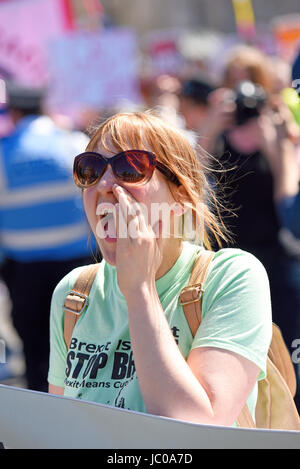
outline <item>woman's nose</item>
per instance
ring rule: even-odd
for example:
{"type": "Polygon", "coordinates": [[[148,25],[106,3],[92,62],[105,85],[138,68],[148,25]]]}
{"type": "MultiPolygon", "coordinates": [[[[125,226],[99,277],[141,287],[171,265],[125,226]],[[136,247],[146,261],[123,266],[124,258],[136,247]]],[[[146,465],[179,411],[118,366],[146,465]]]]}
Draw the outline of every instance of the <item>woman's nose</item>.
{"type": "Polygon", "coordinates": [[[112,187],[116,182],[115,176],[114,176],[111,165],[108,164],[103,175],[102,175],[97,184],[97,189],[99,192],[103,191],[108,192],[112,192],[112,187]]]}

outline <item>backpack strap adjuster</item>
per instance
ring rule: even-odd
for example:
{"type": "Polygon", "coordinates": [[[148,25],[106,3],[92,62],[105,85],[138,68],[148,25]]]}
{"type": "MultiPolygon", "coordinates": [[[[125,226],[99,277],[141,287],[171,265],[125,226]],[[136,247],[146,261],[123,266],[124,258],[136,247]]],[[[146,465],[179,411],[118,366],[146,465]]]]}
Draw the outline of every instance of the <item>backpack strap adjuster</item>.
{"type": "Polygon", "coordinates": [[[202,283],[198,283],[200,284],[196,284],[188,286],[182,289],[180,296],[180,304],[181,306],[185,306],[190,304],[195,303],[200,301],[202,297],[204,292],[203,285],[202,283]]]}
{"type": "Polygon", "coordinates": [[[74,290],[71,290],[68,294],[65,300],[63,307],[65,311],[68,311],[78,316],[80,316],[86,306],[88,302],[88,296],[82,293],[80,293],[74,290]]]}

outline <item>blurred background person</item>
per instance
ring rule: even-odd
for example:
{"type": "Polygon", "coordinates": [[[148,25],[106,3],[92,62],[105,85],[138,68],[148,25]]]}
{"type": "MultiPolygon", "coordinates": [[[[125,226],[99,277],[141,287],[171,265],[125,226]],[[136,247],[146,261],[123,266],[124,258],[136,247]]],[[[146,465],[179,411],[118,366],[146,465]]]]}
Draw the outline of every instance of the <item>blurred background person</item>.
{"type": "MultiPolygon", "coordinates": [[[[297,159],[296,164],[288,164],[281,160],[278,163],[279,168],[278,173],[278,177],[281,184],[287,186],[284,192],[283,190],[280,198],[279,196],[277,202],[278,212],[282,223],[296,238],[300,239],[300,193],[299,184],[289,183],[294,180],[288,177],[289,172],[295,172],[295,174],[300,173],[300,149],[298,144],[297,155],[297,159]]],[[[299,52],[294,62],[292,69],[292,81],[298,100],[295,99],[294,115],[296,114],[295,119],[298,121],[297,117],[300,116],[300,52],[299,52]]],[[[283,127],[282,132],[286,133],[287,128],[283,127]]],[[[300,124],[300,118],[299,120],[299,126],[300,124]]]]}
{"type": "Polygon", "coordinates": [[[235,104],[236,95],[235,91],[241,82],[246,81],[258,84],[263,88],[266,93],[273,93],[276,85],[275,74],[273,73],[270,59],[264,53],[252,46],[241,45],[232,49],[228,56],[223,69],[223,77],[219,80],[219,84],[214,84],[211,80],[202,77],[188,80],[183,82],[180,94],[180,112],[184,118],[185,122],[187,128],[196,132],[198,136],[198,143],[209,153],[213,154],[215,150],[220,135],[234,127],[236,123],[235,118],[236,102],[235,104]]]}
{"type": "Polygon", "coordinates": [[[242,45],[232,49],[226,60],[223,73],[223,85],[225,88],[234,89],[243,81],[249,81],[261,85],[267,93],[273,93],[276,85],[276,79],[273,72],[272,63],[268,56],[263,52],[255,47],[246,45],[242,45]]]}
{"type": "MultiPolygon", "coordinates": [[[[253,47],[243,46],[232,51],[224,68],[224,81],[218,89],[210,89],[198,81],[196,86],[190,86],[195,82],[183,83],[181,94],[181,110],[187,127],[197,132],[199,144],[212,155],[212,163],[216,169],[214,182],[217,195],[222,198],[224,207],[223,220],[233,236],[227,247],[237,247],[252,253],[264,264],[269,276],[272,298],[273,320],[280,327],[291,354],[293,350],[293,340],[300,336],[300,247],[284,234],[283,226],[291,228],[286,221],[292,212],[282,208],[295,207],[299,186],[299,166],[297,160],[299,148],[299,128],[293,115],[282,99],[279,73],[282,68],[272,69],[270,59],[263,53],[253,47]],[[227,188],[220,193],[220,186],[227,188]]],[[[300,409],[300,388],[298,384],[297,405],[300,409]]],[[[287,86],[286,77],[282,77],[282,86],[287,86]]]]}
{"type": "Polygon", "coordinates": [[[293,196],[287,196],[283,199],[278,202],[278,209],[282,224],[284,226],[298,239],[300,239],[300,193],[299,188],[297,194],[293,196]]]}
{"type": "MultiPolygon", "coordinates": [[[[300,145],[295,146],[292,141],[294,134],[290,134],[288,123],[291,119],[290,111],[279,102],[274,120],[273,127],[269,129],[269,141],[266,149],[266,153],[271,167],[274,180],[274,197],[281,225],[285,228],[296,238],[300,239],[300,193],[299,189],[300,175],[300,145]]],[[[265,125],[270,127],[270,123],[266,121],[265,125]]],[[[300,252],[300,242],[299,244],[299,254],[300,252]]]]}
{"type": "Polygon", "coordinates": [[[4,257],[1,268],[1,274],[8,288],[12,305],[11,313],[14,326],[22,341],[25,359],[27,385],[29,389],[46,391],[49,353],[49,315],[52,293],[58,281],[71,269],[84,264],[93,262],[88,227],[82,210],[81,195],[76,189],[72,177],[73,156],[85,150],[87,137],[79,132],[70,132],[57,127],[51,119],[42,112],[44,92],[9,82],[7,86],[8,98],[8,109],[15,126],[11,134],[0,140],[0,247],[4,257]]]}
{"type": "Polygon", "coordinates": [[[192,130],[200,130],[204,123],[206,123],[210,110],[209,95],[216,89],[209,80],[202,78],[195,78],[183,82],[181,91],[180,92],[180,111],[185,120],[186,127],[192,130]]]}
{"type": "Polygon", "coordinates": [[[179,93],[179,113],[183,116],[186,128],[197,135],[197,142],[206,152],[211,153],[215,150],[216,142],[220,134],[225,130],[231,128],[234,122],[233,117],[233,110],[235,107],[232,101],[232,94],[229,89],[221,88],[217,88],[209,79],[201,77],[198,77],[183,81],[181,89],[179,93]]]}
{"type": "MultiPolygon", "coordinates": [[[[274,94],[275,77],[270,66],[270,62],[264,54],[247,46],[239,49],[230,56],[224,70],[224,88],[211,92],[206,107],[206,123],[199,117],[199,143],[205,142],[205,129],[209,138],[209,146],[205,148],[218,160],[215,185],[218,196],[222,198],[224,207],[232,209],[234,214],[224,210],[223,221],[232,234],[232,240],[227,247],[237,247],[252,253],[264,264],[269,276],[272,299],[273,319],[280,327],[290,352],[294,352],[292,345],[294,339],[300,337],[300,249],[282,235],[282,222],[278,214],[277,205],[282,198],[293,196],[298,189],[299,173],[297,165],[297,145],[299,141],[299,130],[289,110],[278,93],[274,94]],[[218,127],[212,120],[211,116],[218,113],[219,108],[218,127]],[[219,187],[225,183],[226,190],[219,194],[219,187]],[[286,169],[283,176],[282,169],[284,165],[286,169]],[[219,106],[220,100],[224,104],[219,106]]],[[[298,385],[297,405],[299,409],[300,403],[298,385]]],[[[198,123],[192,123],[196,129],[198,123]]],[[[190,122],[189,118],[185,117],[186,122],[190,122]]]]}

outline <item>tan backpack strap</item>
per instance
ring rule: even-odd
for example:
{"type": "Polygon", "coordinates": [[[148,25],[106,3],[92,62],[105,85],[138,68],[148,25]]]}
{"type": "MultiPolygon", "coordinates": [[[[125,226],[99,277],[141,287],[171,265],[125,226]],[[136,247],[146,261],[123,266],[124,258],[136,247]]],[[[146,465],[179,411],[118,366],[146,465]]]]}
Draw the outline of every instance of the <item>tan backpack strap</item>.
{"type": "MultiPolygon", "coordinates": [[[[189,285],[182,290],[180,297],[180,303],[183,307],[185,315],[193,335],[194,337],[201,323],[202,317],[202,297],[204,292],[203,287],[211,260],[213,259],[215,253],[211,251],[203,250],[197,258],[190,278],[189,285]]],[[[246,403],[237,420],[238,427],[252,428],[256,428],[254,421],[246,403]]]]}
{"type": "Polygon", "coordinates": [[[180,306],[182,304],[185,316],[194,337],[201,323],[202,315],[201,301],[204,290],[203,288],[209,265],[215,253],[211,251],[203,250],[197,258],[190,278],[189,285],[182,290],[180,296],[180,306]]]}
{"type": "Polygon", "coordinates": [[[64,338],[68,349],[69,349],[73,331],[76,323],[87,305],[88,301],[88,296],[96,275],[98,271],[99,264],[93,264],[85,267],[84,268],[77,279],[77,280],[72,290],[70,291],[65,299],[64,304],[65,315],[64,320],[64,338]]]}
{"type": "Polygon", "coordinates": [[[245,428],[256,428],[256,426],[250,411],[247,405],[248,404],[245,404],[237,420],[238,427],[245,428]]]}
{"type": "Polygon", "coordinates": [[[281,374],[288,386],[293,397],[295,397],[297,384],[295,370],[293,364],[291,360],[290,355],[279,328],[276,324],[273,323],[273,330],[272,341],[269,350],[268,355],[271,360],[281,374]]]}

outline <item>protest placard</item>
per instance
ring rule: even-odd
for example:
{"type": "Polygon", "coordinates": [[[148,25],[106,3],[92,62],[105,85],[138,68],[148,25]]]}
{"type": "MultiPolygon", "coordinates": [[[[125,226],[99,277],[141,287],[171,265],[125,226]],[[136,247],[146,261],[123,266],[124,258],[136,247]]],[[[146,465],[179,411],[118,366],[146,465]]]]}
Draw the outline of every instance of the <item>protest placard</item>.
{"type": "Polygon", "coordinates": [[[288,431],[246,429],[238,428],[195,424],[168,418],[156,416],[74,399],[0,385],[0,442],[7,448],[28,448],[32,449],[47,448],[87,448],[110,449],[114,448],[123,449],[188,449],[214,449],[218,448],[228,449],[232,448],[237,449],[294,449],[300,447],[300,432],[288,431]]]}
{"type": "Polygon", "coordinates": [[[28,0],[25,2],[15,1],[11,1],[1,4],[0,23],[0,67],[3,71],[3,75],[12,77],[22,82],[31,86],[43,86],[48,80],[47,47],[48,41],[65,31],[66,25],[61,0],[28,0]]]}
{"type": "Polygon", "coordinates": [[[138,61],[136,38],[133,32],[125,28],[114,28],[95,33],[78,32],[53,40],[49,48],[49,62],[51,74],[51,82],[49,90],[49,106],[62,109],[78,106],[86,106],[103,108],[114,107],[125,100],[135,103],[140,101],[138,81],[138,61]]]}

